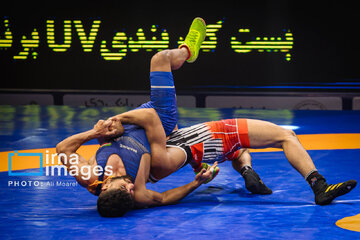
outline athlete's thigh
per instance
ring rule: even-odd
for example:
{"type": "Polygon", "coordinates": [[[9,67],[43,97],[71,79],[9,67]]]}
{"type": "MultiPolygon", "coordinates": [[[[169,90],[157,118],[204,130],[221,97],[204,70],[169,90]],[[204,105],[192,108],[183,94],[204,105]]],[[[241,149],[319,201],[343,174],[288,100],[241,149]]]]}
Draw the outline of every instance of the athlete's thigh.
{"type": "Polygon", "coordinates": [[[281,148],[281,144],[284,138],[285,133],[285,129],[277,125],[270,122],[260,120],[248,119],[247,118],[248,131],[249,139],[251,148],[263,148],[270,147],[281,148]]]}

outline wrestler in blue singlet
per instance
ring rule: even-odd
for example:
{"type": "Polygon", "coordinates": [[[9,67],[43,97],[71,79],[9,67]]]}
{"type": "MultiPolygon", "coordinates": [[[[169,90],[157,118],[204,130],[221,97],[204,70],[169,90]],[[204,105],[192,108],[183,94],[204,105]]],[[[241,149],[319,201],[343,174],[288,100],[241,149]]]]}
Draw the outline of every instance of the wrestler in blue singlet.
{"type": "MultiPolygon", "coordinates": [[[[142,155],[146,153],[150,153],[150,147],[144,129],[134,125],[124,125],[124,134],[120,137],[111,141],[110,143],[105,144],[100,147],[96,154],[96,158],[97,164],[105,168],[108,158],[113,154],[117,154],[122,160],[128,175],[132,176],[134,183],[136,177],[142,155]]],[[[173,131],[177,123],[178,116],[177,111],[176,96],[172,72],[150,72],[151,92],[150,101],[141,105],[141,106],[136,109],[145,108],[154,108],[157,112],[161,121],[167,136],[173,131]]],[[[95,195],[99,195],[101,191],[101,183],[97,187],[95,195]]],[[[104,173],[97,179],[103,182],[104,173]]]]}

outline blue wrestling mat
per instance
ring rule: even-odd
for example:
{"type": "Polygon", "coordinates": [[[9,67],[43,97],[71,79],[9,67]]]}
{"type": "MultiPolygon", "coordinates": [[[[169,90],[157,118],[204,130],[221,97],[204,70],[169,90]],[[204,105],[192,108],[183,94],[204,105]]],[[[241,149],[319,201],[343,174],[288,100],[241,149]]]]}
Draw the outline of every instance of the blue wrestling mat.
{"type": "MultiPolygon", "coordinates": [[[[88,108],[60,106],[41,107],[37,106],[0,106],[0,144],[1,158],[0,187],[2,195],[0,202],[0,239],[242,239],[360,239],[360,232],[344,229],[334,224],[340,219],[360,214],[360,187],[355,188],[352,192],[335,200],[332,204],[325,206],[315,206],[313,192],[300,174],[290,166],[283,152],[270,150],[261,152],[257,151],[251,153],[253,168],[258,172],[265,184],[273,190],[273,195],[262,196],[250,194],[245,188],[243,179],[232,167],[230,162],[220,163],[220,173],[213,181],[199,188],[176,205],[131,211],[121,218],[101,218],[97,212],[96,207],[97,198],[78,185],[71,176],[45,176],[45,169],[41,176],[11,176],[8,170],[9,154],[17,150],[52,148],[60,141],[70,135],[90,129],[99,120],[127,110],[127,108],[88,108]]],[[[360,131],[360,111],[315,111],[208,109],[179,108],[179,126],[183,127],[206,121],[230,118],[251,118],[267,120],[292,129],[306,141],[314,137],[317,141],[305,144],[320,173],[326,177],[329,184],[352,179],[360,180],[360,149],[357,135],[360,131]],[[344,137],[339,143],[325,143],[329,138],[344,137]]],[[[195,176],[190,166],[186,166],[179,171],[155,184],[148,184],[148,188],[161,192],[187,183],[193,180],[195,176]]],[[[11,171],[23,175],[41,173],[39,168],[31,168],[24,166],[25,170],[11,171]]],[[[97,144],[94,140],[88,144],[97,144]]]]}

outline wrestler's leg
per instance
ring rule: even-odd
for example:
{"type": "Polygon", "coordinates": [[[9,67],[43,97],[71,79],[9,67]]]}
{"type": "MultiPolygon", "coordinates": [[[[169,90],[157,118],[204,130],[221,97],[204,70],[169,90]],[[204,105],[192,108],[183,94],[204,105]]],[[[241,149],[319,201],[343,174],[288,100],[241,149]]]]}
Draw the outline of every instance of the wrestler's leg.
{"type": "MultiPolygon", "coordinates": [[[[140,106],[140,108],[154,108],[156,111],[160,119],[165,132],[166,136],[170,135],[172,131],[176,128],[178,118],[176,96],[175,87],[172,73],[171,70],[180,68],[188,57],[189,54],[185,47],[179,49],[165,50],[157,53],[151,58],[150,72],[151,92],[150,101],[140,106]]],[[[176,164],[169,160],[171,158],[161,158],[161,161],[157,161],[159,158],[154,157],[151,162],[151,170],[150,178],[154,182],[166,176],[175,171],[176,164]],[[164,161],[164,159],[168,159],[168,161],[164,161]]],[[[156,156],[156,152],[152,152],[152,155],[156,156]]]]}
{"type": "MultiPolygon", "coordinates": [[[[154,55],[151,60],[150,72],[151,90],[151,101],[140,106],[140,108],[154,108],[158,114],[164,128],[166,136],[170,135],[173,130],[176,129],[178,117],[177,108],[175,87],[173,77],[171,71],[179,69],[185,61],[194,62],[198,55],[202,43],[206,34],[206,26],[204,22],[201,18],[195,18],[190,28],[184,43],[178,49],[164,50],[154,55]]],[[[158,162],[153,160],[151,172],[154,177],[156,176],[163,175],[163,172],[168,172],[168,170],[173,168],[174,164],[170,161],[166,162],[158,162]]]]}
{"type": "Polygon", "coordinates": [[[174,82],[173,77],[171,70],[180,68],[183,64],[187,58],[189,54],[185,47],[179,49],[165,50],[157,53],[153,56],[151,60],[150,71],[150,76],[151,92],[150,101],[140,106],[139,108],[154,108],[157,112],[163,125],[165,132],[167,136],[171,133],[176,126],[177,122],[177,111],[176,94],[174,82]]]}
{"type": "Polygon", "coordinates": [[[160,71],[161,72],[171,72],[172,70],[176,70],[180,68],[189,56],[189,52],[185,46],[183,47],[178,49],[164,50],[155,54],[151,59],[150,72],[160,71]]]}
{"type": "Polygon", "coordinates": [[[171,71],[178,69],[182,66],[185,61],[193,62],[197,59],[200,49],[200,47],[206,35],[206,25],[203,19],[199,18],[194,18],[184,42],[178,49],[164,50],[154,55],[151,60],[150,72],[151,90],[151,101],[140,106],[140,108],[154,108],[157,112],[162,123],[167,137],[176,128],[177,120],[177,109],[175,88],[172,73],[171,71]]]}
{"type": "Polygon", "coordinates": [[[281,148],[283,149],[286,156],[291,165],[304,177],[310,172],[316,169],[313,162],[311,158],[299,141],[295,133],[291,130],[285,129],[279,126],[269,122],[257,120],[253,120],[247,119],[249,138],[251,148],[264,148],[268,147],[281,148]]]}
{"type": "Polygon", "coordinates": [[[249,151],[247,148],[243,148],[238,150],[238,157],[232,160],[232,165],[235,170],[241,174],[244,179],[245,183],[245,186],[247,190],[254,194],[261,194],[263,195],[272,193],[272,190],[265,185],[259,176],[252,167],[251,162],[251,156],[249,151]]]}
{"type": "Polygon", "coordinates": [[[247,148],[243,148],[238,150],[238,157],[233,160],[232,161],[232,165],[235,170],[240,173],[241,173],[242,169],[247,166],[252,166],[251,163],[251,158],[249,150],[247,148]]]}
{"type": "Polygon", "coordinates": [[[311,158],[301,144],[293,131],[285,129],[272,123],[258,120],[247,120],[249,140],[251,148],[264,148],[269,147],[282,148],[288,160],[292,166],[304,176],[304,177],[311,187],[315,195],[315,200],[316,204],[323,205],[331,204],[332,200],[351,191],[355,187],[357,183],[355,180],[351,180],[333,185],[334,184],[327,184],[325,178],[319,174],[311,158]]]}

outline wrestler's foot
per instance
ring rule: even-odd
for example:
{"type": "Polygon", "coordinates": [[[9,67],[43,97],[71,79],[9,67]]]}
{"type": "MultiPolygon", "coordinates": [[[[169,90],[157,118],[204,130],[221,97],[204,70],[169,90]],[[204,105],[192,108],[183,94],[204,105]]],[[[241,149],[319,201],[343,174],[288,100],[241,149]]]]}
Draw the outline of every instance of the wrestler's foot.
{"type": "MultiPolygon", "coordinates": [[[[211,168],[211,165],[202,162],[200,166],[197,169],[193,169],[196,175],[203,169],[206,169],[211,168]]],[[[210,179],[205,182],[204,184],[206,184],[213,180],[217,175],[219,172],[219,168],[216,166],[212,171],[212,175],[210,179]]]]}
{"type": "Polygon", "coordinates": [[[193,21],[188,33],[183,44],[180,45],[179,48],[186,47],[188,50],[190,55],[186,61],[190,63],[194,62],[197,58],[199,53],[200,47],[206,36],[206,24],[205,22],[202,18],[198,17],[193,20],[193,21]]]}
{"type": "Polygon", "coordinates": [[[315,203],[318,205],[327,205],[331,203],[335,198],[343,195],[350,192],[356,186],[357,182],[356,180],[351,180],[344,182],[336,184],[327,184],[325,180],[326,179],[318,179],[316,184],[313,188],[313,189],[315,196],[315,203]]]}
{"type": "Polygon", "coordinates": [[[272,194],[272,190],[266,186],[260,178],[258,174],[250,167],[245,167],[241,174],[243,177],[245,181],[245,186],[247,190],[254,194],[258,194],[265,195],[272,194]]]}

